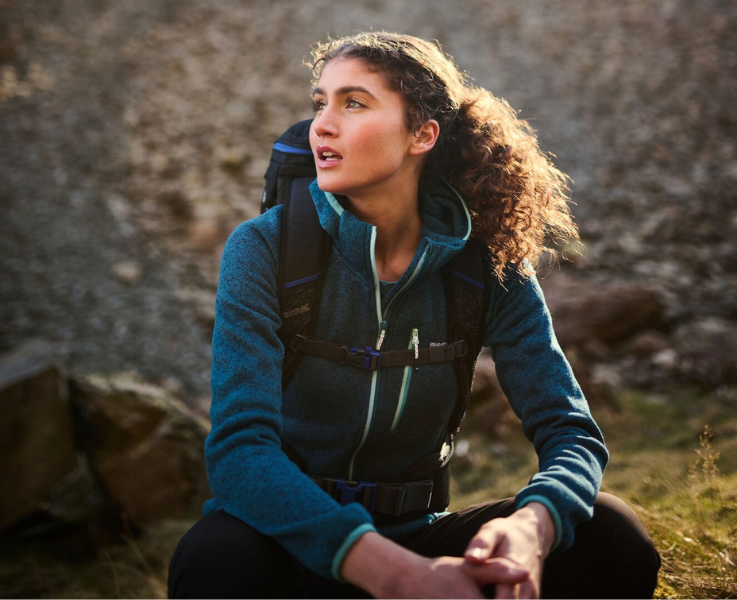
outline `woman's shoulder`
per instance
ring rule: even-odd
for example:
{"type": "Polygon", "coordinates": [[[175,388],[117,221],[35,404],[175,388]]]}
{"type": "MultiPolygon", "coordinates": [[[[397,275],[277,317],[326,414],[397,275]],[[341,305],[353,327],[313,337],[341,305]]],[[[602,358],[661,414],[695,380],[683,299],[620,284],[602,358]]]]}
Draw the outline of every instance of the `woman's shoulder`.
{"type": "Polygon", "coordinates": [[[226,243],[225,250],[226,256],[234,252],[243,252],[260,254],[268,250],[277,258],[281,223],[282,206],[277,206],[256,217],[240,223],[231,233],[226,243]]]}
{"type": "Polygon", "coordinates": [[[279,205],[258,216],[242,222],[232,231],[228,239],[228,244],[247,244],[251,243],[255,240],[265,241],[270,244],[274,244],[278,245],[283,206],[279,205]]]}
{"type": "Polygon", "coordinates": [[[254,218],[240,223],[231,233],[225,245],[222,256],[220,270],[222,276],[232,272],[241,273],[245,270],[252,272],[264,269],[275,272],[279,257],[279,243],[282,207],[277,206],[254,218]]]}
{"type": "Polygon", "coordinates": [[[542,291],[538,280],[536,271],[527,260],[520,263],[508,263],[505,268],[501,279],[492,274],[491,281],[491,288],[492,296],[498,297],[502,300],[509,300],[523,296],[532,296],[537,297],[542,296],[542,291]]]}
{"type": "Polygon", "coordinates": [[[520,319],[527,315],[536,314],[544,314],[548,311],[543,292],[534,269],[527,263],[522,263],[522,265],[508,264],[501,279],[495,276],[491,276],[489,301],[487,317],[487,324],[503,315],[509,315],[513,314],[520,319]]]}

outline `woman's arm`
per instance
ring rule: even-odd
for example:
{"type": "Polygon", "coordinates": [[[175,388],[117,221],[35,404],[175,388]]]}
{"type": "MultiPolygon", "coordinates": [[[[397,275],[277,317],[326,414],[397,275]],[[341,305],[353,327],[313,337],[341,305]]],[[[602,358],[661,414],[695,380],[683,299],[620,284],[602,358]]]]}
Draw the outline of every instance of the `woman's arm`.
{"type": "Polygon", "coordinates": [[[567,549],[573,542],[575,525],[590,519],[608,456],[601,432],[591,416],[587,403],[557,342],[542,292],[535,277],[525,279],[513,272],[504,283],[504,287],[494,286],[490,306],[484,345],[491,347],[500,383],[522,425],[525,434],[533,443],[539,459],[539,471],[517,495],[515,503],[518,509],[532,502],[539,502],[547,508],[555,526],[553,549],[567,549]]]}
{"type": "Polygon", "coordinates": [[[539,460],[539,471],[517,495],[515,500],[516,512],[507,518],[495,519],[484,525],[469,543],[465,556],[467,564],[482,565],[494,559],[504,558],[529,572],[529,577],[519,584],[497,581],[497,597],[537,598],[540,594],[543,562],[552,549],[567,549],[573,542],[575,525],[590,518],[608,456],[600,430],[591,417],[587,404],[554,335],[551,319],[536,278],[522,279],[516,272],[506,280],[504,286],[495,286],[491,299],[484,345],[491,347],[500,383],[522,425],[525,434],[534,444],[539,460]]]}
{"type": "Polygon", "coordinates": [[[218,504],[228,513],[239,518],[262,533],[274,538],[309,568],[326,577],[335,576],[345,554],[361,535],[374,529],[370,515],[358,503],[342,507],[309,479],[282,451],[279,437],[282,426],[281,397],[283,346],[276,333],[280,325],[276,286],[280,208],[239,226],[228,240],[223,254],[216,304],[216,318],[213,338],[211,430],[205,445],[206,462],[211,489],[218,504]]]}

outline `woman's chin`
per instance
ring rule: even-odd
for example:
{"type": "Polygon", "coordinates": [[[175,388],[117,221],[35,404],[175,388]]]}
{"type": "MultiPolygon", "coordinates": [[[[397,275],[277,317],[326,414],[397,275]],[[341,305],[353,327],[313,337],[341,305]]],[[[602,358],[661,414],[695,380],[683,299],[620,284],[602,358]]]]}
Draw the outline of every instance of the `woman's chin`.
{"type": "Polygon", "coordinates": [[[321,177],[318,173],[317,179],[318,187],[324,192],[330,193],[334,195],[344,195],[347,187],[334,180],[334,178],[326,177],[321,177]]]}

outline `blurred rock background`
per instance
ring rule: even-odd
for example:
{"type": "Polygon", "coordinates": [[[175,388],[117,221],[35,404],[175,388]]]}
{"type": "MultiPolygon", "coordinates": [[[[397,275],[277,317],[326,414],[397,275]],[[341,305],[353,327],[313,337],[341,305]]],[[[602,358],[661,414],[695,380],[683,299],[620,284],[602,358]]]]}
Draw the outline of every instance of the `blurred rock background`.
{"type": "MultiPolygon", "coordinates": [[[[44,365],[58,365],[62,387],[71,385],[79,448],[97,480],[109,472],[82,432],[95,419],[79,407],[97,405],[90,398],[134,388],[144,399],[137,418],[160,442],[175,425],[161,433],[156,397],[174,398],[198,440],[207,427],[198,420],[209,407],[210,344],[220,255],[227,236],[239,222],[257,215],[271,144],[288,125],[310,116],[309,71],[303,65],[313,41],[369,29],[388,29],[436,39],[477,82],[507,100],[537,129],[542,148],[557,155],[557,165],[574,179],[573,208],[587,251],[540,269],[558,335],[592,404],[616,407],[617,390],[628,387],[663,390],[674,385],[697,385],[724,401],[737,402],[737,64],[737,3],[733,0],[621,0],[617,2],[477,0],[441,1],[375,0],[346,4],[325,1],[205,0],[61,0],[0,0],[0,349],[13,366],[29,340],[44,340],[43,358],[29,371],[46,373],[44,365]],[[92,374],[114,375],[113,384],[92,374]]],[[[483,360],[478,387],[494,386],[493,365],[483,360]]],[[[12,390],[17,381],[11,373],[2,385],[12,390]]],[[[103,486],[113,495],[115,482],[103,486]]]]}
{"type": "MultiPolygon", "coordinates": [[[[50,340],[71,372],[136,370],[145,380],[165,386],[191,403],[207,404],[211,330],[220,251],[229,232],[241,221],[256,215],[271,143],[291,122],[309,116],[309,72],[302,64],[313,41],[369,28],[399,30],[437,40],[476,81],[510,102],[538,131],[542,147],[558,156],[557,164],[574,179],[574,209],[587,249],[585,256],[548,273],[551,305],[613,286],[613,299],[621,282],[648,284],[662,300],[664,337],[638,343],[637,378],[683,376],[684,349],[677,341],[698,330],[704,344],[735,350],[737,307],[737,76],[737,6],[734,1],[626,0],[616,3],[479,1],[446,2],[370,1],[343,6],[325,2],[227,0],[216,5],[199,0],[148,2],[2,0],[0,40],[0,196],[5,215],[0,221],[0,350],[11,350],[29,337],[50,340]],[[564,281],[584,282],[572,292],[564,281]]],[[[685,370],[712,386],[721,383],[702,373],[693,356],[685,370]]]]}

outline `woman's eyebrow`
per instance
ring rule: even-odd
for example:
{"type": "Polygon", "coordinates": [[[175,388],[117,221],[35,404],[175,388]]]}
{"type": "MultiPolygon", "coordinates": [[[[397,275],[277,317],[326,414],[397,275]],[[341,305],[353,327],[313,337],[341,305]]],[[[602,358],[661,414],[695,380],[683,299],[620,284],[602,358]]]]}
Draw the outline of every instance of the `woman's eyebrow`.
{"type": "MultiPolygon", "coordinates": [[[[366,94],[375,100],[376,97],[370,91],[363,87],[359,86],[352,86],[350,85],[341,87],[335,90],[335,95],[342,96],[358,92],[366,94]]],[[[313,89],[312,95],[314,96],[319,94],[321,95],[325,95],[324,89],[317,87],[313,89]]]]}

